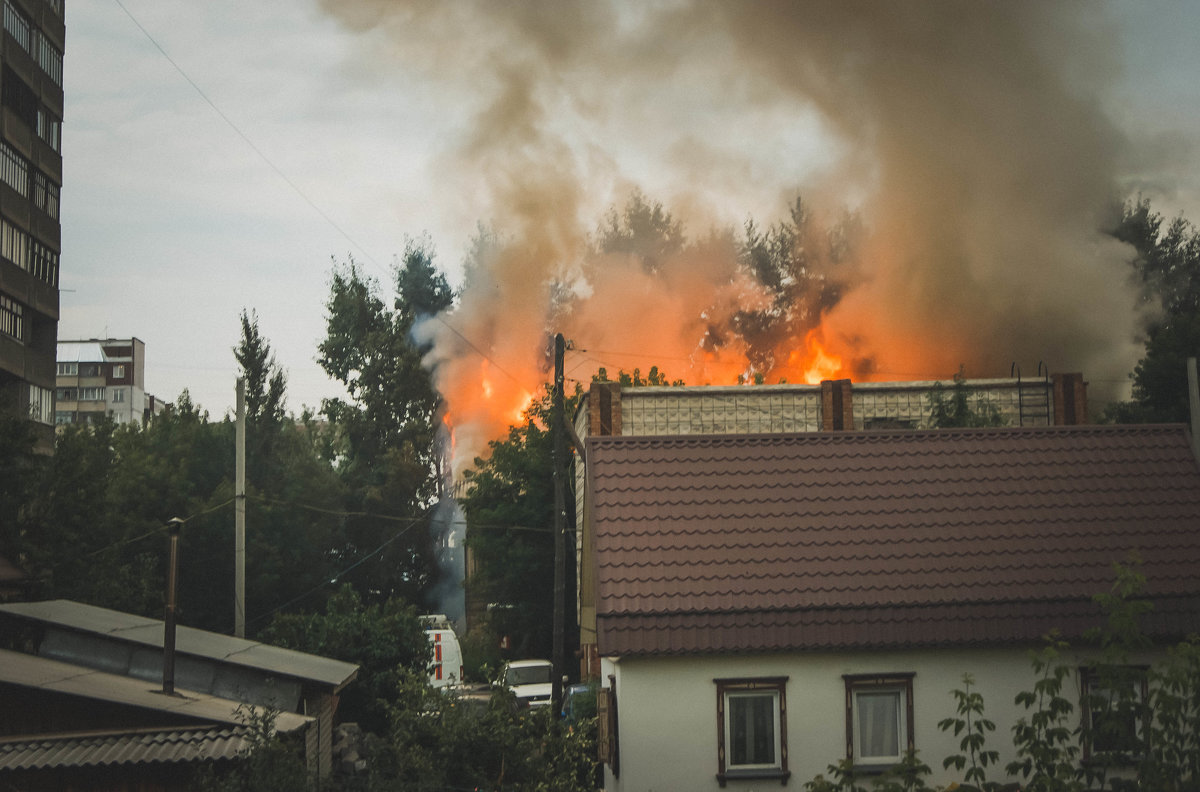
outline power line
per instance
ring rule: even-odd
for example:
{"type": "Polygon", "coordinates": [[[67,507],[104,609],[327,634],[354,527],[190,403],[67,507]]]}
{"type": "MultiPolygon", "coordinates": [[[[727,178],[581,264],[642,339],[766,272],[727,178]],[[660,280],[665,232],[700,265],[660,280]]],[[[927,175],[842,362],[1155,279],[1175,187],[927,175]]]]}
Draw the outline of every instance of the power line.
{"type": "Polygon", "coordinates": [[[366,250],[323,210],[278,166],[254,143],[251,139],[206,93],[197,83],[167,52],[155,38],[128,9],[121,0],[113,0],[118,6],[149,41],[206,103],[242,140],[256,155],[331,227],[356,249],[379,270],[383,269],[366,250]]]}

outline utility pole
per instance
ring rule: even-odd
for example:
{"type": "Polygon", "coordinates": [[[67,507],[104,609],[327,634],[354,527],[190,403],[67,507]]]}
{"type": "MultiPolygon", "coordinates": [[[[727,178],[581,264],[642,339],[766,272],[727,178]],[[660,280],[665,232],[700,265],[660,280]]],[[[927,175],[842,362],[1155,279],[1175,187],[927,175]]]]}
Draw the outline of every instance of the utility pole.
{"type": "Polygon", "coordinates": [[[246,420],[245,409],[245,378],[238,378],[236,386],[236,419],[235,508],[235,568],[234,577],[235,637],[245,638],[245,568],[246,548],[245,525],[246,494],[245,489],[246,420]]]}
{"type": "Polygon", "coordinates": [[[565,340],[561,333],[555,336],[554,358],[555,372],[552,412],[553,436],[553,457],[554,511],[553,532],[555,545],[554,598],[552,664],[552,693],[551,698],[552,714],[556,716],[561,711],[563,690],[562,682],[564,674],[565,570],[566,551],[565,546],[565,478],[563,471],[566,453],[564,426],[564,364],[565,340]]]}
{"type": "Polygon", "coordinates": [[[169,535],[169,548],[166,603],[165,609],[162,677],[163,691],[164,695],[174,695],[174,679],[176,632],[176,606],[178,555],[178,544],[180,529],[184,521],[173,517],[167,524],[169,535]]]}

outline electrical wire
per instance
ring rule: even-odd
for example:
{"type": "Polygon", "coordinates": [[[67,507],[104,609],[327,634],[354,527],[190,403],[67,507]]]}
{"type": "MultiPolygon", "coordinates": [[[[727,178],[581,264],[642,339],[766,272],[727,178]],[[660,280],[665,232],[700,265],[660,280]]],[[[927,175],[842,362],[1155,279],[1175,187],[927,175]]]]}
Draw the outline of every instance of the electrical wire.
{"type": "Polygon", "coordinates": [[[272,160],[265,153],[207,94],[200,86],[164,48],[120,0],[113,0],[117,5],[166,60],[209,106],[276,175],[285,183],[314,211],[332,228],[363,255],[371,264],[382,271],[382,267],[374,259],[360,244],[324,211],[272,160]]]}

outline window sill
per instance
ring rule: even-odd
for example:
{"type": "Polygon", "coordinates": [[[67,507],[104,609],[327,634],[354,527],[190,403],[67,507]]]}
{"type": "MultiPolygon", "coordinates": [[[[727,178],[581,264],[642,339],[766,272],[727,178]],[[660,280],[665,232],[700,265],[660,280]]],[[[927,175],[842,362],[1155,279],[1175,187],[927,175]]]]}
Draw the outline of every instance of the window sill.
{"type": "Polygon", "coordinates": [[[759,770],[730,770],[716,775],[720,787],[725,788],[727,781],[752,780],[766,780],[779,779],[781,786],[786,785],[790,775],[790,771],[777,769],[763,769],[759,770]]]}

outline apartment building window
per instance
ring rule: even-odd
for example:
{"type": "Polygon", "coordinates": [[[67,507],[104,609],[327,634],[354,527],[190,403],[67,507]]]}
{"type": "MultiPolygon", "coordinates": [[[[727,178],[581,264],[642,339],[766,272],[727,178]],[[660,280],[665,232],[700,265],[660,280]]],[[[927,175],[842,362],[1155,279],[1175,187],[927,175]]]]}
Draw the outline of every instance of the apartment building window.
{"type": "Polygon", "coordinates": [[[53,392],[49,389],[30,384],[28,388],[28,415],[32,420],[48,425],[53,423],[55,418],[53,392]]]}
{"type": "Polygon", "coordinates": [[[122,388],[112,388],[111,403],[125,403],[125,390],[122,388]]]}
{"type": "Polygon", "coordinates": [[[9,34],[20,47],[28,53],[32,54],[31,39],[31,28],[29,23],[21,12],[16,9],[11,2],[5,1],[4,6],[4,31],[9,34]]]}
{"type": "Polygon", "coordinates": [[[61,120],[56,117],[43,107],[38,107],[36,121],[36,135],[57,153],[61,154],[61,120]]]}
{"type": "Polygon", "coordinates": [[[39,242],[34,238],[30,238],[30,247],[29,270],[32,275],[51,286],[57,287],[59,275],[59,254],[51,248],[39,242]]]}
{"type": "Polygon", "coordinates": [[[123,379],[125,376],[125,364],[114,364],[112,368],[112,377],[116,379],[123,379]]]}
{"type": "Polygon", "coordinates": [[[75,413],[68,411],[55,411],[55,425],[65,425],[75,423],[75,413]]]}
{"type": "Polygon", "coordinates": [[[912,673],[881,675],[844,675],[846,690],[846,721],[848,757],[857,766],[886,768],[901,761],[905,753],[914,749],[912,737],[913,733],[912,673]]]}
{"type": "Polygon", "coordinates": [[[29,186],[28,165],[24,157],[19,154],[14,148],[7,143],[0,141],[0,179],[24,198],[29,196],[29,186]]]}
{"type": "Polygon", "coordinates": [[[34,170],[34,204],[51,218],[57,220],[59,219],[59,187],[42,172],[34,170]]]}
{"type": "Polygon", "coordinates": [[[61,402],[72,401],[78,401],[78,392],[76,388],[57,388],[56,393],[57,400],[61,402]]]}
{"type": "Polygon", "coordinates": [[[46,36],[39,31],[35,31],[35,37],[36,59],[43,72],[61,89],[63,83],[63,55],[49,40],[46,36]]]}
{"type": "Polygon", "coordinates": [[[58,376],[78,376],[78,362],[57,362],[56,372],[58,376]]]}
{"type": "Polygon", "coordinates": [[[24,306],[6,295],[0,293],[0,332],[12,337],[19,341],[24,341],[24,306]]]}
{"type": "Polygon", "coordinates": [[[8,221],[0,218],[0,255],[23,269],[28,270],[29,265],[28,250],[28,235],[8,221]]]}
{"type": "Polygon", "coordinates": [[[79,389],[78,401],[102,401],[104,398],[104,389],[100,387],[84,387],[79,389]]]}
{"type": "Polygon", "coordinates": [[[37,95],[18,75],[11,67],[5,66],[2,72],[3,84],[0,88],[0,102],[12,112],[31,129],[35,128],[37,111],[40,104],[37,95]]]}
{"type": "Polygon", "coordinates": [[[786,709],[786,677],[763,677],[759,678],[716,679],[717,691],[718,769],[717,778],[722,787],[729,778],[786,779],[790,774],[787,768],[786,709]]]}

